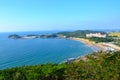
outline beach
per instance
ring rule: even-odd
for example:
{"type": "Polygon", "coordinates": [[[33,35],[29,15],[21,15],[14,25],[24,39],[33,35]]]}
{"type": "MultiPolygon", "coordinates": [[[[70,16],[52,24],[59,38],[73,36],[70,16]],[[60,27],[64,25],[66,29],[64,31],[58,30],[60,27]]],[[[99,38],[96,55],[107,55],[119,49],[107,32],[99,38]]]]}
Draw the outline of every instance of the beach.
{"type": "MultiPolygon", "coordinates": [[[[120,47],[114,44],[110,43],[100,42],[101,43],[96,43],[93,41],[87,40],[89,39],[79,38],[72,37],[69,39],[79,41],[85,44],[90,47],[96,52],[103,51],[101,52],[112,51],[120,51],[120,47]]],[[[81,56],[77,58],[73,61],[75,62],[79,62],[81,60],[86,61],[89,59],[85,56],[81,56]]]]}
{"type": "Polygon", "coordinates": [[[120,51],[120,47],[114,44],[110,43],[100,42],[101,43],[96,43],[93,41],[87,40],[89,39],[79,38],[72,37],[69,39],[74,40],[76,40],[81,42],[92,48],[93,50],[97,52],[100,51],[104,51],[111,50],[120,51]]]}
{"type": "Polygon", "coordinates": [[[117,51],[120,51],[120,47],[114,44],[110,43],[98,43],[101,45],[108,47],[110,47],[117,51]]]}
{"type": "Polygon", "coordinates": [[[81,42],[92,48],[95,52],[102,51],[106,51],[105,46],[100,44],[101,43],[96,43],[93,41],[91,41],[87,39],[81,38],[76,38],[72,37],[69,39],[74,40],[76,40],[81,42]]]}

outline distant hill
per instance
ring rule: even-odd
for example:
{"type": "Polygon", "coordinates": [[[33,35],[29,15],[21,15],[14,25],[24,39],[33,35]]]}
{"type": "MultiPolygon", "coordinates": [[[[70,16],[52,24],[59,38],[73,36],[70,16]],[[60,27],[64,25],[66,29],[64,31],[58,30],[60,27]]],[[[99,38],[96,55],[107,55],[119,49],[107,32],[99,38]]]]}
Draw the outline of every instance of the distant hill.
{"type": "Polygon", "coordinates": [[[86,30],[78,30],[76,31],[69,32],[69,31],[64,32],[60,32],[56,34],[68,37],[72,37],[85,38],[86,36],[86,34],[93,33],[97,33],[106,34],[106,33],[102,31],[98,31],[86,30]]]}

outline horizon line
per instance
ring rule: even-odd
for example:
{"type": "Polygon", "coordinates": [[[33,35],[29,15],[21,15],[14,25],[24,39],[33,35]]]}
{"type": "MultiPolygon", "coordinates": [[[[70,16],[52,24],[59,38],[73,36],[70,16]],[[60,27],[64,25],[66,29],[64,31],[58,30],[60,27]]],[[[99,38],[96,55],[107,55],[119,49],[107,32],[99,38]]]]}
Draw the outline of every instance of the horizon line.
{"type": "Polygon", "coordinates": [[[71,31],[84,30],[91,30],[96,31],[100,30],[101,31],[106,30],[115,31],[113,30],[120,31],[120,29],[70,29],[68,30],[32,30],[20,31],[0,31],[0,33],[4,33],[8,32],[6,33],[13,32],[33,32],[46,31],[71,31]]]}

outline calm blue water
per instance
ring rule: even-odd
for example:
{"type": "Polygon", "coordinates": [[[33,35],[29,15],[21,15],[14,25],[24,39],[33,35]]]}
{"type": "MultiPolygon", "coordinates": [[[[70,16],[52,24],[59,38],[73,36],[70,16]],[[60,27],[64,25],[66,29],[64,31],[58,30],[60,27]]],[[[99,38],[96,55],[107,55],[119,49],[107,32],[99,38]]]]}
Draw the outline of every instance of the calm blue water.
{"type": "MultiPolygon", "coordinates": [[[[8,35],[14,33],[0,33],[0,69],[10,68],[12,67],[28,65],[42,64],[51,62],[54,63],[59,63],[69,58],[75,58],[79,56],[82,56],[89,53],[93,52],[93,50],[84,44],[80,42],[71,40],[61,39],[17,39],[19,40],[8,39],[8,35]]],[[[16,33],[20,35],[31,34],[46,34],[51,32],[22,32],[20,33],[16,33]]]]}

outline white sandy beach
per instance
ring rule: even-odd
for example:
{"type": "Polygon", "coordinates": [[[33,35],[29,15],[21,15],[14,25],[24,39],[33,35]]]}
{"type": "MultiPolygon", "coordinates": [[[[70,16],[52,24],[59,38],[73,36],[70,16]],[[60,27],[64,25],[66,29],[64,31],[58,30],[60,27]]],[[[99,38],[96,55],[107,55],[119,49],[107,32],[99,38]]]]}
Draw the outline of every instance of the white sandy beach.
{"type": "Polygon", "coordinates": [[[77,38],[72,37],[69,39],[76,40],[82,42],[91,47],[98,50],[95,51],[106,51],[108,46],[110,48],[111,48],[117,51],[119,51],[120,49],[120,47],[111,43],[96,43],[93,41],[87,40],[89,39],[77,38]]]}

